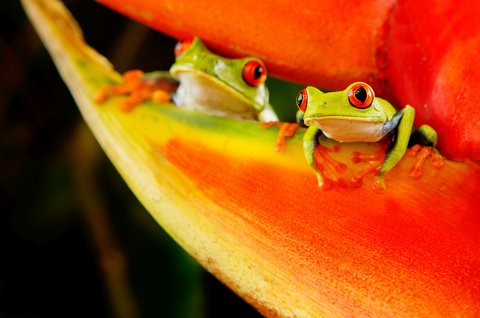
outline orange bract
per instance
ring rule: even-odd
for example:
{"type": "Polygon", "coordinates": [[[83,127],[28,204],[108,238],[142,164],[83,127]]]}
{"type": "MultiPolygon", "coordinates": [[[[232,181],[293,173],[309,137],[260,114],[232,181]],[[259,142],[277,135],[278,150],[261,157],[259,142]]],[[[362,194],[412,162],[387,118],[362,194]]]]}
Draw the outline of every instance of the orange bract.
{"type": "MultiPolygon", "coordinates": [[[[328,191],[318,190],[317,181],[304,157],[301,134],[293,135],[283,153],[273,151],[279,128],[262,129],[257,122],[214,117],[164,104],[142,103],[126,114],[117,108],[127,97],[110,98],[100,107],[91,101],[102,85],[123,81],[107,61],[84,44],[76,23],[61,4],[55,1],[25,0],[24,4],[42,39],[47,45],[91,129],[133,191],[160,225],[205,267],[268,317],[456,317],[478,317],[480,305],[480,216],[478,212],[478,197],[480,193],[480,166],[471,162],[460,163],[446,160],[441,170],[428,163],[424,165],[421,178],[413,179],[407,173],[416,159],[407,155],[384,177],[389,189],[382,195],[375,194],[367,187],[333,187],[328,191]]],[[[364,154],[376,152],[378,145],[363,143],[344,143],[339,150],[334,141],[322,140],[331,157],[349,168],[344,172],[355,174],[380,156],[364,154]],[[355,157],[361,164],[351,163],[351,153],[358,153],[355,157]]],[[[335,170],[342,170],[342,165],[333,164],[335,170]]],[[[151,5],[164,1],[143,1],[151,5]]],[[[423,158],[424,150],[416,151],[423,158]]]]}

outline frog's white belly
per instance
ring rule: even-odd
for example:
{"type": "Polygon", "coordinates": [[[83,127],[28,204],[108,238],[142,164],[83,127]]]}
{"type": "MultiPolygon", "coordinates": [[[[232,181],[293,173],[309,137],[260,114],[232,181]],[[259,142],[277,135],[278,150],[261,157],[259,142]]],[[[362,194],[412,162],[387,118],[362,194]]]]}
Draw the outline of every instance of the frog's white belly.
{"type": "Polygon", "coordinates": [[[321,129],[324,135],[329,138],[341,142],[376,142],[383,138],[386,134],[383,128],[383,122],[374,122],[364,121],[339,117],[323,117],[304,120],[307,126],[314,125],[321,129]]]}
{"type": "Polygon", "coordinates": [[[199,110],[213,115],[247,119],[257,119],[258,112],[245,97],[221,82],[212,79],[201,72],[191,71],[178,72],[175,76],[179,79],[180,83],[175,96],[175,102],[179,105],[186,108],[199,110]]]}

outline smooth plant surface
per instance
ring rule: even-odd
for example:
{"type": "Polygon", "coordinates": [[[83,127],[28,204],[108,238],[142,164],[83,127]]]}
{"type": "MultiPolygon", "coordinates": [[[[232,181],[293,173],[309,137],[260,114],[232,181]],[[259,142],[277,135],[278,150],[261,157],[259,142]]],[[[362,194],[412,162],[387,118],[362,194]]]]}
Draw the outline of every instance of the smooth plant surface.
{"type": "MultiPolygon", "coordinates": [[[[406,156],[385,177],[387,191],[380,195],[370,189],[372,175],[367,175],[360,186],[342,186],[343,182],[335,182],[328,191],[321,191],[303,155],[301,130],[288,141],[283,152],[274,152],[278,128],[262,128],[258,122],[220,118],[178,108],[171,104],[143,103],[126,114],[118,107],[126,98],[113,98],[100,105],[92,101],[101,86],[120,82],[121,78],[107,61],[86,45],[76,24],[60,3],[55,1],[23,0],[25,7],[76,100],[87,123],[110,158],[136,195],[162,227],[206,268],[267,316],[275,317],[362,316],[415,316],[434,317],[457,316],[474,317],[479,315],[480,289],[480,216],[476,211],[480,182],[480,168],[476,163],[447,161],[440,170],[426,161],[420,178],[412,178],[408,172],[416,163],[414,156],[406,156]]],[[[348,167],[343,177],[347,180],[369,164],[352,162],[352,153],[374,153],[380,146],[374,143],[338,144],[323,139],[324,147],[333,151],[332,158],[348,167]]]]}

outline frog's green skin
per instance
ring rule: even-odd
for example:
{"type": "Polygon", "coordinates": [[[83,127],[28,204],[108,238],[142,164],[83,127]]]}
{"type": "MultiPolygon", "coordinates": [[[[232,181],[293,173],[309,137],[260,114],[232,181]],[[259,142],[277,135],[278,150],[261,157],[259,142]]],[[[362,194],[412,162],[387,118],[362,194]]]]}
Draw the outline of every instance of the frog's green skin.
{"type": "Polygon", "coordinates": [[[174,99],[175,103],[182,107],[199,110],[214,115],[245,119],[259,119],[265,121],[278,121],[277,117],[269,104],[269,95],[267,86],[263,83],[256,87],[248,85],[243,78],[242,72],[245,64],[250,61],[259,59],[251,57],[232,59],[227,58],[211,53],[199,38],[194,38],[189,48],[183,53],[177,57],[175,62],[170,69],[170,74],[181,82],[174,99]]]}
{"type": "Polygon", "coordinates": [[[437,139],[437,133],[431,126],[424,125],[415,130],[413,126],[415,111],[412,107],[407,105],[404,109],[398,111],[386,100],[375,97],[370,106],[364,109],[353,107],[349,101],[348,94],[351,88],[358,83],[353,83],[343,91],[324,93],[313,87],[307,87],[307,103],[305,113],[297,114],[297,120],[301,120],[303,115],[303,122],[308,128],[304,136],[304,152],[309,165],[314,169],[320,186],[323,184],[323,177],[314,164],[314,149],[318,141],[318,137],[322,133],[327,137],[340,142],[376,142],[395,130],[394,143],[388,151],[385,159],[382,165],[377,179],[380,186],[384,188],[383,175],[394,167],[406,152],[412,133],[418,134],[427,145],[435,146],[437,139]]]}

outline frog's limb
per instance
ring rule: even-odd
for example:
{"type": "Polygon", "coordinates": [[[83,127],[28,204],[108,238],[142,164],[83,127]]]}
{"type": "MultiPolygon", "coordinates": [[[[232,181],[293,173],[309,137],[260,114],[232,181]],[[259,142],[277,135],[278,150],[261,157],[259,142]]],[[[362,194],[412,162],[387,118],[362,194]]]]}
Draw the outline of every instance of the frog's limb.
{"type": "Polygon", "coordinates": [[[413,134],[411,138],[410,145],[414,145],[406,151],[408,154],[416,158],[415,164],[410,168],[409,175],[413,178],[421,178],[423,166],[427,159],[431,158],[433,166],[440,169],[443,165],[443,158],[435,148],[437,140],[437,132],[431,127],[427,125],[423,125],[416,129],[413,134]]]}
{"type": "Polygon", "coordinates": [[[319,187],[322,187],[324,183],[324,178],[322,174],[316,166],[314,156],[315,152],[315,148],[318,143],[318,137],[322,134],[321,130],[314,126],[309,126],[304,136],[303,141],[304,151],[307,162],[314,171],[316,175],[318,182],[319,187]]]}
{"type": "Polygon", "coordinates": [[[307,127],[304,122],[304,112],[300,110],[298,110],[296,114],[296,120],[297,124],[301,126],[302,127],[307,127]]]}
{"type": "MultiPolygon", "coordinates": [[[[367,163],[363,168],[356,172],[350,180],[351,186],[356,187],[361,187],[363,183],[363,178],[370,173],[377,174],[379,169],[382,165],[386,156],[385,153],[388,148],[390,144],[389,140],[384,138],[378,143],[379,147],[375,152],[371,153],[352,152],[352,162],[357,163],[367,163]]],[[[374,185],[374,191],[375,189],[375,183],[374,185]]]]}
{"type": "Polygon", "coordinates": [[[391,120],[399,120],[396,133],[394,142],[391,148],[387,154],[385,160],[381,166],[379,174],[377,178],[377,183],[381,188],[385,188],[383,177],[384,174],[393,168],[404,155],[407,149],[412,132],[415,114],[414,108],[408,105],[404,109],[398,112],[397,115],[391,120]]]}
{"type": "Polygon", "coordinates": [[[437,142],[438,135],[437,133],[431,126],[427,125],[423,125],[419,127],[413,132],[410,144],[418,144],[435,147],[437,142]]]}
{"type": "Polygon", "coordinates": [[[160,72],[145,73],[139,70],[132,70],[124,73],[123,75],[122,82],[114,85],[110,85],[102,86],[94,98],[94,102],[101,104],[109,98],[113,96],[123,95],[127,96],[126,100],[122,103],[119,106],[121,110],[126,112],[130,111],[140,103],[150,100],[160,104],[162,103],[171,102],[170,94],[175,91],[178,86],[178,82],[175,80],[167,73],[159,71],[160,72]]]}
{"type": "Polygon", "coordinates": [[[294,123],[283,122],[275,121],[269,121],[267,122],[261,123],[261,127],[264,128],[268,128],[272,126],[278,126],[279,130],[275,150],[276,152],[280,152],[284,150],[286,146],[286,138],[292,138],[300,126],[298,124],[294,123]]]}

